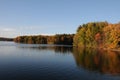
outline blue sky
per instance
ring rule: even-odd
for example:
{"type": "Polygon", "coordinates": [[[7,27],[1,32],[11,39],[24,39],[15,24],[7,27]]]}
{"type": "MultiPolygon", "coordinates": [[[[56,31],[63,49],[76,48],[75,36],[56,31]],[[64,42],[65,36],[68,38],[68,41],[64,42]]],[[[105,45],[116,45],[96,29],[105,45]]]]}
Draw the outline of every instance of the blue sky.
{"type": "Polygon", "coordinates": [[[21,35],[32,35],[47,34],[52,35],[52,34],[71,33],[75,33],[78,26],[84,23],[98,21],[107,21],[111,23],[115,23],[120,22],[120,0],[0,0],[0,37],[15,37],[21,35]]]}

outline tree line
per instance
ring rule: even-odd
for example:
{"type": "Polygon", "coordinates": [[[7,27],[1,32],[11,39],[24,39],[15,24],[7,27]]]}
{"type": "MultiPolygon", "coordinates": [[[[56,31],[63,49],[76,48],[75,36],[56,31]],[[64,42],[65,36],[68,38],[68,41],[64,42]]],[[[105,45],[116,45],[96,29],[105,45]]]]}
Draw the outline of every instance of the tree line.
{"type": "Polygon", "coordinates": [[[13,41],[15,39],[11,38],[8,38],[0,37],[0,41],[13,41]]]}
{"type": "Polygon", "coordinates": [[[79,26],[77,30],[75,35],[73,34],[58,34],[51,36],[37,35],[39,36],[19,36],[14,39],[15,42],[19,43],[36,44],[55,44],[72,45],[78,47],[95,47],[111,49],[120,49],[120,23],[113,24],[106,22],[90,22],[79,26]]]}
{"type": "Polygon", "coordinates": [[[109,48],[111,49],[118,48],[116,49],[120,48],[120,23],[115,24],[111,24],[107,22],[89,22],[91,23],[84,24],[79,26],[76,33],[74,37],[73,45],[79,47],[83,46],[86,47],[96,47],[105,48],[109,48]]]}
{"type": "Polygon", "coordinates": [[[73,44],[73,40],[74,34],[55,34],[57,35],[49,36],[42,35],[34,36],[19,36],[14,39],[15,42],[20,43],[34,44],[58,44],[71,45],[73,44]]]}

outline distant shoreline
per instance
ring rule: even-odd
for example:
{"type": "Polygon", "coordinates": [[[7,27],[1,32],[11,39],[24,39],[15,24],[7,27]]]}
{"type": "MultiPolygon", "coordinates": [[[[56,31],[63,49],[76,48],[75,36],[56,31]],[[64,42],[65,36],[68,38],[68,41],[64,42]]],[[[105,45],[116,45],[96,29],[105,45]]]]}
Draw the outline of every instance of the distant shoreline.
{"type": "Polygon", "coordinates": [[[0,37],[0,41],[14,41],[14,38],[8,38],[0,37]]]}

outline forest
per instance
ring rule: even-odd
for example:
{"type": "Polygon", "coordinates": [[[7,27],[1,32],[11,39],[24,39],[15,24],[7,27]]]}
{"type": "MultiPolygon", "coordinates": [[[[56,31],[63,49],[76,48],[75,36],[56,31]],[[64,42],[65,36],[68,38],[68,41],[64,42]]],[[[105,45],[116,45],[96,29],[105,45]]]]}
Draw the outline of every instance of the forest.
{"type": "Polygon", "coordinates": [[[0,41],[13,41],[15,39],[11,38],[8,38],[0,37],[0,41]]]}
{"type": "Polygon", "coordinates": [[[50,36],[41,35],[35,36],[19,36],[14,39],[15,42],[19,43],[36,44],[55,44],[72,45],[78,47],[91,47],[96,48],[113,49],[120,49],[120,23],[112,24],[113,23],[103,22],[90,22],[79,26],[76,32],[76,34],[58,34],[50,36]]]}
{"type": "Polygon", "coordinates": [[[73,41],[74,34],[55,34],[57,35],[49,36],[42,35],[34,36],[19,36],[14,39],[15,42],[20,43],[33,44],[61,44],[68,45],[72,45],[73,41]]]}
{"type": "Polygon", "coordinates": [[[120,23],[113,24],[106,22],[89,22],[91,23],[84,24],[79,26],[76,33],[74,37],[73,44],[74,46],[81,47],[81,46],[84,47],[93,47],[97,48],[96,47],[100,48],[111,49],[120,49],[120,23]]]}

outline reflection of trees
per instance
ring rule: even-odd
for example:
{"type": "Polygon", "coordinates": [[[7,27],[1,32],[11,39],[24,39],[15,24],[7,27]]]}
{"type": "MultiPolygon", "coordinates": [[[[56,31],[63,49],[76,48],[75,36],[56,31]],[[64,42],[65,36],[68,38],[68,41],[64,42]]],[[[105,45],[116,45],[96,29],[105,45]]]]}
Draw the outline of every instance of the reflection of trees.
{"type": "Polygon", "coordinates": [[[87,69],[91,71],[98,71],[102,73],[115,74],[120,74],[120,52],[106,51],[94,49],[82,48],[80,50],[76,49],[73,49],[73,55],[76,61],[77,66],[80,66],[78,67],[82,66],[82,67],[87,69]]]}
{"type": "Polygon", "coordinates": [[[72,52],[72,47],[66,47],[60,46],[62,47],[54,47],[55,52],[58,53],[67,53],[72,52]]]}
{"type": "Polygon", "coordinates": [[[24,49],[28,49],[41,50],[48,50],[52,51],[50,50],[55,51],[55,53],[67,53],[72,52],[72,47],[70,46],[60,46],[52,45],[54,46],[49,46],[45,45],[47,46],[20,46],[18,47],[24,49]]]}

